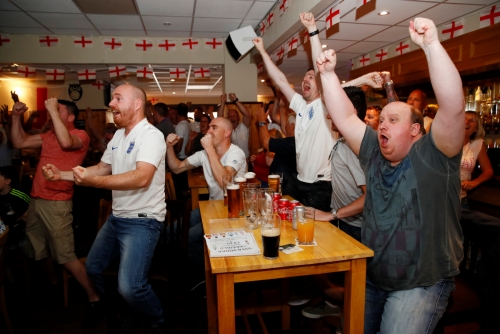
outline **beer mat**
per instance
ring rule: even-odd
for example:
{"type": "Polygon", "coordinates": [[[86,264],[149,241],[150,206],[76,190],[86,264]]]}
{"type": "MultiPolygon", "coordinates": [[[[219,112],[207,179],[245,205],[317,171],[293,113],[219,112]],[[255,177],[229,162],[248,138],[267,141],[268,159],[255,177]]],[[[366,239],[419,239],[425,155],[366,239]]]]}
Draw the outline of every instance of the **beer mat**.
{"type": "Polygon", "coordinates": [[[255,240],[253,233],[240,230],[227,230],[229,231],[207,234],[203,235],[210,253],[210,257],[242,256],[253,255],[257,255],[261,254],[260,249],[255,240]]]}
{"type": "Polygon", "coordinates": [[[311,244],[303,244],[299,242],[297,238],[296,237],[295,242],[296,246],[317,246],[317,245],[315,238],[311,244]]]}
{"type": "Polygon", "coordinates": [[[302,251],[303,251],[303,249],[295,245],[291,244],[289,244],[285,245],[279,246],[279,250],[286,254],[290,254],[295,253],[302,251]]]}

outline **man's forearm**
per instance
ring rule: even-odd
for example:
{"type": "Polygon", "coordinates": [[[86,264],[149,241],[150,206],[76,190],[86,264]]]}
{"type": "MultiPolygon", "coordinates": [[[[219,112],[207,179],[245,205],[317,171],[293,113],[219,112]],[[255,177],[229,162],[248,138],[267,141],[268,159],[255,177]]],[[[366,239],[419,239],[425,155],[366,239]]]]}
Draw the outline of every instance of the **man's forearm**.
{"type": "Polygon", "coordinates": [[[168,165],[172,172],[175,172],[173,173],[177,174],[181,172],[180,167],[181,162],[177,157],[175,151],[173,147],[167,147],[166,151],[167,153],[167,161],[168,165]]]}
{"type": "Polygon", "coordinates": [[[228,174],[226,173],[228,173],[226,169],[221,163],[214,149],[210,149],[212,150],[205,150],[207,154],[212,171],[214,178],[221,187],[223,187],[223,176],[228,174]]]}
{"type": "Polygon", "coordinates": [[[261,141],[262,146],[267,150],[269,150],[269,145],[270,137],[269,132],[266,125],[262,126],[259,126],[259,133],[261,141]]]}
{"type": "Polygon", "coordinates": [[[12,118],[12,126],[11,137],[14,147],[18,148],[22,148],[22,145],[26,137],[26,133],[22,127],[20,117],[22,117],[22,115],[13,115],[12,118]]]}

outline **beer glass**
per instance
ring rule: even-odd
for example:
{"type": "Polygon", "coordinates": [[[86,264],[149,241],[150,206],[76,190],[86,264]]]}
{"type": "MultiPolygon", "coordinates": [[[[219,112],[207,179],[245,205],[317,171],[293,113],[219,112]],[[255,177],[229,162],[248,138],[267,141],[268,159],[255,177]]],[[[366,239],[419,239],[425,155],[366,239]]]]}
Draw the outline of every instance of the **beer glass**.
{"type": "Polygon", "coordinates": [[[244,215],[243,196],[243,190],[246,189],[246,179],[243,177],[235,177],[234,179],[235,183],[239,185],[239,206],[240,212],[239,210],[239,215],[242,216],[244,215]]]}
{"type": "Polygon", "coordinates": [[[239,219],[240,207],[239,189],[240,190],[239,184],[232,183],[227,185],[228,208],[228,218],[231,219],[239,219]]]}
{"type": "Polygon", "coordinates": [[[274,213],[273,208],[273,198],[274,190],[271,188],[261,188],[259,194],[259,220],[262,220],[266,215],[274,213]]]}
{"type": "Polygon", "coordinates": [[[233,183],[233,180],[232,175],[228,175],[230,174],[223,176],[223,180],[222,178],[223,183],[224,201],[224,206],[226,206],[228,205],[227,192],[227,185],[233,183]]]}
{"type": "Polygon", "coordinates": [[[299,245],[314,245],[314,236],[315,214],[315,209],[310,207],[306,207],[306,214],[304,218],[300,218],[297,222],[297,237],[299,245]]]}
{"type": "Polygon", "coordinates": [[[281,176],[274,174],[270,174],[272,175],[268,175],[268,182],[269,188],[275,189],[274,190],[274,192],[279,193],[280,177],[281,176]]]}
{"type": "Polygon", "coordinates": [[[263,248],[263,257],[270,260],[278,259],[279,255],[279,249],[281,226],[281,220],[278,214],[273,213],[273,214],[266,215],[262,221],[261,228],[261,232],[263,248]]]}
{"type": "Polygon", "coordinates": [[[258,219],[259,207],[259,195],[260,191],[257,189],[246,188],[243,192],[244,215],[246,222],[246,227],[253,229],[257,228],[259,223],[258,219]]]}
{"type": "Polygon", "coordinates": [[[251,184],[255,182],[255,178],[256,174],[253,172],[248,172],[244,174],[244,178],[245,177],[247,183],[251,184]]]}

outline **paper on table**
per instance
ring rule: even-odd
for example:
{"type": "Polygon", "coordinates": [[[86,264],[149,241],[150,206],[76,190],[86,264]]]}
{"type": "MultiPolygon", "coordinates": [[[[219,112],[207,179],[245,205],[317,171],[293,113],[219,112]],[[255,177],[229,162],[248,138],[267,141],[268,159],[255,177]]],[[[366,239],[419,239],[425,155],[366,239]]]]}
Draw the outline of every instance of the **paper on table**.
{"type": "Polygon", "coordinates": [[[226,231],[228,232],[213,233],[204,235],[205,240],[210,253],[210,257],[242,256],[247,255],[259,255],[261,252],[254,238],[253,233],[244,231],[226,231]]]}

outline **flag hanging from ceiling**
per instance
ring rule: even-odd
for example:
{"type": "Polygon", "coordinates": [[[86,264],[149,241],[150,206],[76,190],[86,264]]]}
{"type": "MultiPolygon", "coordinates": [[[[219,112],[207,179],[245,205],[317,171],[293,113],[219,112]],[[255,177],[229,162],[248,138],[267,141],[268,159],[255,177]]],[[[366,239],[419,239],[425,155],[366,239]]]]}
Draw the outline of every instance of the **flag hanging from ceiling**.
{"type": "Polygon", "coordinates": [[[122,48],[122,40],[117,38],[105,38],[103,41],[103,43],[104,47],[113,50],[121,50],[122,48]]]}
{"type": "Polygon", "coordinates": [[[370,59],[369,54],[365,54],[360,57],[359,58],[359,66],[362,67],[370,64],[370,59]]]}
{"type": "Polygon", "coordinates": [[[80,69],[82,70],[78,70],[78,79],[81,80],[89,80],[96,79],[96,70],[94,69],[80,69]]]}
{"type": "Polygon", "coordinates": [[[145,66],[143,67],[137,67],[136,71],[137,77],[148,78],[153,78],[153,69],[145,66]]]}
{"type": "Polygon", "coordinates": [[[46,69],[46,80],[64,80],[65,74],[65,70],[61,69],[46,69]]]}
{"type": "Polygon", "coordinates": [[[396,48],[395,50],[398,55],[401,55],[406,53],[410,51],[410,46],[409,39],[404,41],[403,41],[397,44],[396,43],[396,48]]]}
{"type": "Polygon", "coordinates": [[[0,47],[5,47],[10,46],[10,41],[11,43],[10,36],[6,35],[5,35],[0,35],[0,47]]]}
{"type": "Polygon", "coordinates": [[[192,39],[190,38],[188,39],[182,40],[182,48],[185,49],[190,49],[188,50],[196,49],[199,47],[199,43],[196,39],[192,39]]]}
{"type": "Polygon", "coordinates": [[[268,29],[273,23],[274,21],[274,15],[272,11],[268,14],[268,15],[266,19],[268,29]]]}
{"type": "Polygon", "coordinates": [[[91,85],[97,87],[98,90],[102,89],[100,88],[105,86],[104,85],[104,84],[103,80],[96,80],[96,82],[91,85]]]}
{"type": "Polygon", "coordinates": [[[159,49],[167,51],[171,51],[176,50],[176,41],[170,40],[166,40],[160,40],[158,45],[159,49]]]}
{"type": "Polygon", "coordinates": [[[307,29],[305,29],[302,31],[303,43],[301,44],[305,44],[309,42],[310,38],[310,37],[309,33],[307,29]]]}
{"type": "Polygon", "coordinates": [[[376,6],[376,1],[374,0],[356,0],[356,20],[369,13],[374,10],[375,10],[376,6]]]}
{"type": "Polygon", "coordinates": [[[141,40],[136,40],[135,43],[135,47],[136,51],[148,51],[152,50],[153,46],[153,44],[152,42],[145,39],[141,40]]]}
{"type": "Polygon", "coordinates": [[[338,4],[334,4],[334,5],[330,7],[327,11],[325,16],[326,28],[327,29],[331,28],[340,22],[340,9],[338,8],[338,4]]]}
{"type": "Polygon", "coordinates": [[[118,66],[109,67],[109,73],[111,78],[117,77],[122,75],[126,74],[126,66],[124,65],[116,65],[118,66]]]}
{"type": "Polygon", "coordinates": [[[276,52],[277,58],[277,60],[279,60],[283,58],[285,53],[285,49],[283,45],[279,47],[277,53],[276,52]]]}
{"type": "Polygon", "coordinates": [[[74,36],[73,42],[75,47],[84,48],[92,47],[93,45],[93,41],[91,37],[79,36],[75,37],[74,36]]]}
{"type": "Polygon", "coordinates": [[[443,26],[441,32],[443,39],[451,39],[458,36],[462,35],[464,31],[464,21],[465,20],[461,19],[459,20],[455,20],[450,23],[443,26]]]}
{"type": "Polygon", "coordinates": [[[169,68],[170,76],[170,78],[186,78],[186,70],[183,68],[169,68]]]}
{"type": "Polygon", "coordinates": [[[500,22],[500,8],[497,8],[496,5],[495,5],[490,8],[480,13],[480,28],[482,28],[493,25],[499,22],[500,22]]]}
{"type": "Polygon", "coordinates": [[[24,77],[26,78],[31,77],[35,77],[36,73],[36,68],[22,66],[18,66],[17,68],[17,72],[19,77],[24,77]]]}
{"type": "Polygon", "coordinates": [[[210,39],[205,39],[205,47],[211,49],[218,49],[222,48],[223,44],[222,38],[214,38],[210,39]]]}
{"type": "Polygon", "coordinates": [[[298,46],[299,40],[299,36],[298,34],[294,34],[286,43],[287,47],[287,52],[289,52],[297,48],[298,46]]]}
{"type": "Polygon", "coordinates": [[[210,72],[209,68],[194,68],[194,74],[195,78],[206,78],[210,77],[210,72]]]}
{"type": "Polygon", "coordinates": [[[289,1],[287,0],[279,0],[279,4],[280,16],[281,16],[285,13],[289,6],[289,1]]]}
{"type": "Polygon", "coordinates": [[[39,36],[39,45],[42,47],[54,47],[58,46],[58,37],[52,36],[39,36]]]}
{"type": "Polygon", "coordinates": [[[380,62],[388,58],[388,48],[380,48],[375,55],[375,57],[379,59],[379,63],[380,62]]]}

